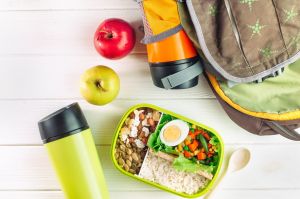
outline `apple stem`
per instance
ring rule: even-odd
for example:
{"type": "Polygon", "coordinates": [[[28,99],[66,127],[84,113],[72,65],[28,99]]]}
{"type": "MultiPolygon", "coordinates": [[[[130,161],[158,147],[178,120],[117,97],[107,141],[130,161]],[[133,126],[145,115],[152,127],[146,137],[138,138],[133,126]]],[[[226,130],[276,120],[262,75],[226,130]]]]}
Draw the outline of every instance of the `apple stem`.
{"type": "Polygon", "coordinates": [[[111,32],[106,31],[102,30],[100,30],[99,33],[104,33],[106,38],[110,38],[109,39],[113,38],[113,33],[111,32]]]}
{"type": "Polygon", "coordinates": [[[95,83],[98,88],[105,92],[108,91],[102,87],[101,83],[102,83],[100,79],[99,81],[95,81],[97,82],[95,83]]]}

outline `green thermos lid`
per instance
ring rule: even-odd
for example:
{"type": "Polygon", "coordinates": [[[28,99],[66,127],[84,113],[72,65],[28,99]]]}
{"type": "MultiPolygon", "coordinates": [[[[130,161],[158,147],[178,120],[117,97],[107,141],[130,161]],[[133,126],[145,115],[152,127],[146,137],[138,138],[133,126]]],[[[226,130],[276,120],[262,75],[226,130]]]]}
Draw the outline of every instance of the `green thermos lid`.
{"type": "Polygon", "coordinates": [[[49,115],[38,122],[38,125],[42,141],[45,143],[51,142],[82,131],[89,128],[87,121],[78,103],[73,103],[49,115]]]}

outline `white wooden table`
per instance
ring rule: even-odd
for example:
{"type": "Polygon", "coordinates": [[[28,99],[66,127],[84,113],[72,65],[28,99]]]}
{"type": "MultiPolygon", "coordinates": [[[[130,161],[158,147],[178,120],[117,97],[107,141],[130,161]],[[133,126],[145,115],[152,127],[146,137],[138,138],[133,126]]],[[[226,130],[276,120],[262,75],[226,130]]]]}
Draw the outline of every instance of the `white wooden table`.
{"type": "Polygon", "coordinates": [[[102,58],[95,51],[93,45],[93,33],[100,22],[108,17],[117,17],[122,18],[132,23],[137,31],[139,41],[143,35],[137,29],[142,23],[135,3],[131,0],[0,0],[0,7],[0,188],[0,199],[62,199],[63,197],[44,148],[41,143],[37,126],[37,121],[44,116],[65,105],[78,101],[84,110],[93,132],[99,152],[112,198],[139,198],[148,199],[152,198],[173,199],[177,197],[131,179],[118,172],[113,166],[109,156],[109,149],[115,127],[122,114],[132,105],[142,102],[151,103],[160,106],[191,118],[214,128],[224,137],[227,152],[237,147],[248,147],[252,153],[252,159],[250,165],[243,171],[233,174],[227,178],[218,198],[227,199],[279,199],[283,198],[300,199],[300,147],[299,143],[289,141],[278,136],[268,137],[260,137],[252,135],[241,129],[228,118],[214,97],[205,80],[202,76],[198,86],[189,90],[166,91],[153,86],[149,72],[144,46],[138,43],[133,53],[124,59],[117,61],[109,61],[102,58]],[[90,67],[99,64],[103,64],[113,67],[121,77],[121,90],[117,100],[107,106],[99,107],[88,104],[81,97],[79,93],[79,78],[83,71],[90,67]]]}

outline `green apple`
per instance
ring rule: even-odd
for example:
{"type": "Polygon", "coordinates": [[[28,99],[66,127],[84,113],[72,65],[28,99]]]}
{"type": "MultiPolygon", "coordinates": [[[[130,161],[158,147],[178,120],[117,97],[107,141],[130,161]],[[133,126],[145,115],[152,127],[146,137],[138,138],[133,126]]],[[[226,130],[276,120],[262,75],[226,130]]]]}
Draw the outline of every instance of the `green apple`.
{"type": "Polygon", "coordinates": [[[104,105],[114,100],[117,96],[119,92],[120,86],[120,81],[118,76],[116,72],[112,69],[106,66],[95,66],[85,71],[83,75],[81,76],[80,85],[80,91],[83,97],[90,103],[96,105],[104,105]]]}

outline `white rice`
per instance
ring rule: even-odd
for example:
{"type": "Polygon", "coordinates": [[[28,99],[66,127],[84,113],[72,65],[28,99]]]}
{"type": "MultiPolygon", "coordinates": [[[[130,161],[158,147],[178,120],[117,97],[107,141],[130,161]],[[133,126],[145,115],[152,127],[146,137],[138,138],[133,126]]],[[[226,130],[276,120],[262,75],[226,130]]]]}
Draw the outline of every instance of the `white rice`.
{"type": "Polygon", "coordinates": [[[178,172],[172,167],[172,163],[154,155],[148,152],[140,171],[139,176],[143,178],[159,184],[167,187],[176,191],[176,192],[180,192],[190,194],[194,194],[196,193],[207,184],[208,180],[205,178],[197,174],[185,172],[178,172]]]}

